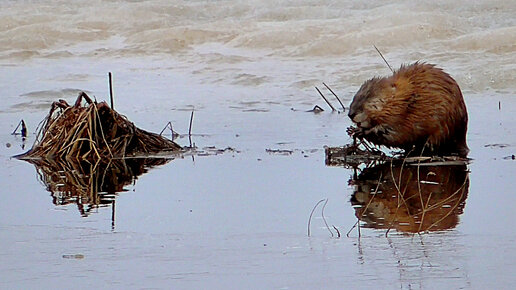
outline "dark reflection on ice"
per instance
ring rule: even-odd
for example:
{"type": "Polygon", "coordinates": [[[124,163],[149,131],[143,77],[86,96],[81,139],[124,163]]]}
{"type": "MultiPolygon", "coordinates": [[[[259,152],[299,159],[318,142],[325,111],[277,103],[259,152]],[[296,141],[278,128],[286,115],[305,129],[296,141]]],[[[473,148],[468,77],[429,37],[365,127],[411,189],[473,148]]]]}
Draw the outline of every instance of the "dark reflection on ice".
{"type": "Polygon", "coordinates": [[[394,229],[400,232],[413,233],[447,230],[455,228],[459,221],[459,217],[463,212],[468,194],[469,184],[469,176],[466,164],[458,165],[445,165],[441,163],[416,163],[406,164],[401,160],[397,162],[388,162],[363,169],[360,174],[354,176],[350,182],[355,188],[350,201],[355,210],[355,215],[361,223],[362,227],[387,230],[394,229]]]}
{"type": "Polygon", "coordinates": [[[123,188],[135,182],[138,177],[147,172],[149,168],[166,164],[173,159],[157,158],[133,158],[129,159],[113,159],[107,163],[101,162],[94,164],[85,161],[81,162],[60,161],[36,159],[26,160],[35,165],[39,179],[50,193],[52,197],[52,202],[58,206],[72,204],[76,204],[80,213],[83,217],[87,217],[95,209],[112,205],[114,210],[115,199],[118,193],[127,191],[123,188]]]}

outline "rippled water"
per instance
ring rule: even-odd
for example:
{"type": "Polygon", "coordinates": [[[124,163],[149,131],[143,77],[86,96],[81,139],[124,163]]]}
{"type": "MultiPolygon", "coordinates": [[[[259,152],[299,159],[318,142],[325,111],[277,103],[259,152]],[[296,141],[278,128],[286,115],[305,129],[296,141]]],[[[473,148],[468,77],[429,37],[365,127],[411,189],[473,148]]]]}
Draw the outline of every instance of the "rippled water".
{"type": "MultiPolygon", "coordinates": [[[[0,219],[0,285],[4,288],[76,287],[133,288],[322,288],[473,288],[515,288],[516,235],[513,230],[515,196],[511,180],[516,172],[512,155],[516,153],[516,100],[516,5],[511,1],[152,1],[1,1],[0,6],[0,156],[2,161],[0,219]],[[376,45],[393,67],[420,60],[436,64],[455,77],[462,89],[470,116],[468,144],[471,149],[467,195],[457,199],[458,207],[439,231],[416,235],[403,232],[404,223],[385,237],[386,229],[376,222],[392,201],[383,200],[362,223],[360,239],[356,228],[346,237],[360,213],[355,203],[367,201],[353,185],[353,172],[347,168],[325,166],[324,146],[339,146],[350,142],[345,130],[351,123],[345,114],[331,113],[313,87],[328,83],[347,105],[362,82],[376,75],[388,75],[390,71],[372,46],[376,45]],[[10,134],[23,118],[32,134],[53,101],[62,98],[71,102],[82,90],[102,101],[108,96],[107,71],[114,74],[115,108],[144,129],[159,132],[169,120],[178,132],[187,134],[191,109],[195,109],[193,140],[198,147],[235,148],[225,154],[177,158],[151,170],[124,186],[125,191],[104,197],[105,205],[88,208],[92,200],[75,201],[52,192],[33,165],[9,158],[26,150],[35,139],[31,133],[25,142],[10,134]],[[329,199],[324,213],[333,235],[327,230],[318,207],[312,220],[310,239],[307,235],[307,221],[313,207],[320,199],[329,199]],[[306,113],[316,104],[327,110],[321,114],[306,113]],[[339,239],[334,225],[342,235],[339,239]]],[[[187,137],[178,139],[179,144],[188,145],[187,137]]]]}

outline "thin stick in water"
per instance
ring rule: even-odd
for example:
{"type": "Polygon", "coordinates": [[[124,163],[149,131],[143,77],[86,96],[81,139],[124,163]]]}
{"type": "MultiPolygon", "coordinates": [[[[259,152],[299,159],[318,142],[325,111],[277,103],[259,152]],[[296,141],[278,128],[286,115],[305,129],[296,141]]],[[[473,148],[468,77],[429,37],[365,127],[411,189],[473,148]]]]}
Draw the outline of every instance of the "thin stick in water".
{"type": "Polygon", "coordinates": [[[349,237],[349,235],[354,228],[356,227],[360,220],[358,218],[357,221],[355,223],[350,229],[347,233],[346,236],[349,237]]]}
{"type": "Polygon", "coordinates": [[[392,72],[394,72],[392,68],[384,57],[383,55],[375,45],[372,46],[376,49],[376,50],[387,65],[391,71],[392,72]]]}
{"type": "Polygon", "coordinates": [[[343,108],[343,112],[345,112],[345,107],[340,99],[336,94],[328,85],[323,82],[323,84],[335,97],[338,101],[342,107],[343,108]]]}
{"type": "Polygon", "coordinates": [[[360,221],[357,225],[358,231],[358,236],[360,239],[361,235],[361,228],[360,221]]]}
{"type": "Polygon", "coordinates": [[[328,224],[324,216],[324,210],[328,202],[328,200],[327,198],[323,206],[321,211],[321,215],[326,227],[330,233],[333,238],[334,236],[334,235],[329,226],[328,225],[328,224]]]}
{"type": "Polygon", "coordinates": [[[27,131],[24,120],[22,119],[18,124],[17,126],[11,134],[12,135],[16,135],[20,134],[15,132],[20,128],[21,125],[21,134],[23,137],[27,137],[26,136],[26,131],[27,131]],[[25,132],[25,136],[24,135],[24,130],[25,132]]]}
{"type": "Polygon", "coordinates": [[[315,88],[317,91],[325,101],[328,104],[332,110],[332,111],[336,111],[336,110],[326,98],[322,93],[316,86],[315,88]]]}
{"type": "Polygon", "coordinates": [[[318,205],[324,201],[326,200],[324,199],[320,199],[322,200],[318,201],[312,210],[309,217],[308,224],[308,237],[310,237],[310,229],[311,221],[313,214],[315,210],[318,206],[318,205]]]}
{"type": "Polygon", "coordinates": [[[110,71],[108,74],[109,78],[109,82],[110,96],[111,105],[111,109],[114,110],[114,98],[113,93],[112,78],[112,74],[110,71]]]}
{"type": "Polygon", "coordinates": [[[113,200],[112,205],[112,209],[111,224],[111,228],[113,232],[115,229],[115,200],[113,200]]]}
{"type": "Polygon", "coordinates": [[[336,226],[334,225],[331,226],[336,230],[337,234],[337,238],[340,238],[341,236],[340,232],[336,226]]]}
{"type": "Polygon", "coordinates": [[[194,110],[192,110],[191,116],[190,118],[189,129],[188,133],[190,145],[191,148],[192,146],[192,142],[191,138],[192,126],[194,114],[194,110]]]}
{"type": "Polygon", "coordinates": [[[27,137],[27,128],[23,119],[21,121],[21,135],[23,138],[27,137]]]}
{"type": "Polygon", "coordinates": [[[172,137],[171,135],[171,140],[175,140],[174,139],[176,135],[176,133],[173,129],[172,123],[169,121],[162,130],[159,134],[161,137],[163,133],[168,127],[170,129],[171,133],[172,137]]]}

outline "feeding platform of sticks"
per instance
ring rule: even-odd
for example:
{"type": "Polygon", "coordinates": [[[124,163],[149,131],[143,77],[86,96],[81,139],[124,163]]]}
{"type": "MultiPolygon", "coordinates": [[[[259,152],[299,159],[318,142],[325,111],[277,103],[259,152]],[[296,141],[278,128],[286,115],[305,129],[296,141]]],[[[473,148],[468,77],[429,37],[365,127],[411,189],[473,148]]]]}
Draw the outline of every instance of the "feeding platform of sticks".
{"type": "Polygon", "coordinates": [[[405,164],[412,164],[430,166],[446,166],[467,165],[470,159],[457,156],[414,156],[404,153],[398,153],[390,156],[368,144],[368,141],[354,139],[354,142],[341,147],[325,147],[326,165],[331,166],[340,166],[354,168],[362,164],[368,165],[389,162],[402,162],[405,164]]]}
{"type": "Polygon", "coordinates": [[[29,151],[16,157],[23,159],[52,159],[71,160],[96,162],[100,160],[109,160],[113,158],[120,158],[149,155],[154,153],[179,151],[183,148],[171,140],[160,135],[137,128],[133,123],[110,107],[106,102],[94,102],[86,93],[81,92],[73,106],[62,100],[53,103],[48,115],[43,121],[37,134],[36,141],[29,151]]]}

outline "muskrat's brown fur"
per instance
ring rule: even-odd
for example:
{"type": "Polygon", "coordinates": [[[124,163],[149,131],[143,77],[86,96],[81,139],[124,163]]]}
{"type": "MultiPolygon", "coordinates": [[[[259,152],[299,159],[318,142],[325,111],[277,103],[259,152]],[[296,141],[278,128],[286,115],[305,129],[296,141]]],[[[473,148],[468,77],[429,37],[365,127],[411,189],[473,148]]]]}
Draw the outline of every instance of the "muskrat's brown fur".
{"type": "Polygon", "coordinates": [[[366,139],[374,144],[402,148],[408,153],[429,155],[434,154],[440,155],[457,154],[462,157],[466,157],[469,151],[466,142],[466,135],[468,119],[466,108],[460,88],[454,79],[442,70],[431,64],[417,62],[410,65],[402,65],[392,76],[380,78],[376,77],[365,82],[354,97],[348,115],[357,126],[352,132],[355,137],[366,139]]]}

